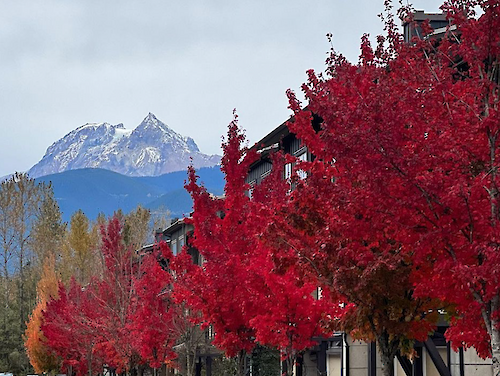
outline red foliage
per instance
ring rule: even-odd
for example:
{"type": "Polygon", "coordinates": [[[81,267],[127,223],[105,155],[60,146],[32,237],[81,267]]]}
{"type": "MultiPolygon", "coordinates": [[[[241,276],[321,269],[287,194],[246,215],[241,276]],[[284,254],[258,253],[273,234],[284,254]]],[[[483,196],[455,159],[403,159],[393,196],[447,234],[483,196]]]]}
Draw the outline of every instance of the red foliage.
{"type": "Polygon", "coordinates": [[[145,256],[141,263],[141,276],[134,280],[134,288],[136,292],[136,303],[130,317],[130,322],[127,327],[130,331],[132,345],[149,365],[158,369],[165,361],[176,357],[172,349],[178,336],[174,329],[173,318],[179,315],[178,306],[173,303],[171,295],[172,277],[168,270],[163,269],[161,265],[173,258],[170,249],[166,243],[162,242],[152,253],[145,256]]]}
{"type": "Polygon", "coordinates": [[[102,252],[106,267],[104,278],[100,280],[94,278],[84,289],[73,280],[68,292],[61,284],[59,298],[49,302],[44,313],[44,324],[42,330],[47,339],[47,347],[62,359],[64,368],[71,367],[79,375],[100,373],[104,364],[118,372],[129,370],[141,363],[148,363],[153,367],[158,367],[167,360],[174,357],[172,349],[175,339],[171,324],[176,310],[170,298],[171,275],[160,268],[158,257],[169,260],[171,255],[167,246],[163,243],[154,254],[145,256],[141,264],[131,256],[134,251],[126,248],[122,238],[122,226],[118,218],[114,217],[101,229],[102,237],[102,252]]]}
{"type": "MultiPolygon", "coordinates": [[[[359,64],[350,64],[341,55],[331,54],[324,77],[309,71],[309,82],[302,87],[309,105],[305,109],[290,91],[290,106],[296,116],[289,126],[315,156],[315,161],[297,163],[296,170],[307,171],[307,179],[292,178],[293,192],[281,176],[285,157],[275,156],[272,176],[254,191],[252,201],[246,194],[245,177],[257,154],[243,147],[244,139],[234,120],[229,129],[221,167],[226,176],[225,198],[213,198],[198,183],[194,169],[190,169],[187,188],[194,200],[194,244],[206,260],[202,267],[193,264],[186,251],[174,260],[176,299],[185,301],[202,315],[202,323],[213,325],[216,335],[215,343],[231,355],[252,349],[256,341],[281,348],[288,357],[311,344],[310,337],[325,330],[344,328],[360,338],[378,341],[385,363],[399,350],[411,352],[412,340],[425,339],[437,319],[437,308],[445,307],[453,318],[447,335],[455,346],[474,346],[482,356],[493,355],[495,376],[500,375],[500,217],[498,160],[500,129],[499,104],[500,4],[498,0],[448,0],[445,6],[453,25],[442,40],[416,40],[410,46],[403,43],[391,16],[386,19],[387,38],[379,38],[377,48],[372,49],[367,37],[363,38],[359,64]],[[315,301],[311,296],[317,285],[322,287],[323,298],[315,301]],[[320,119],[319,132],[311,126],[313,114],[320,119]],[[481,16],[473,19],[475,5],[482,8],[481,16]]],[[[168,296],[170,279],[153,261],[144,260],[146,274],[139,276],[129,250],[124,249],[119,221],[114,218],[103,232],[103,252],[108,272],[104,281],[93,281],[84,290],[73,281],[68,292],[61,286],[59,298],[48,303],[42,328],[49,347],[80,375],[105,363],[123,371],[131,366],[136,355],[156,365],[170,355],[171,340],[167,323],[176,316],[168,296]],[[166,318],[161,328],[151,328],[157,320],[166,318]]]]}
{"type": "Polygon", "coordinates": [[[44,315],[44,322],[41,327],[46,339],[46,346],[61,359],[63,367],[67,373],[74,372],[79,375],[91,374],[99,372],[104,364],[104,360],[98,353],[96,347],[96,339],[99,335],[100,329],[96,323],[97,302],[72,278],[68,291],[61,283],[59,290],[59,298],[48,302],[44,315]]]}
{"type": "MultiPolygon", "coordinates": [[[[227,141],[223,144],[224,154],[222,161],[222,169],[226,178],[225,196],[221,198],[212,197],[197,182],[195,172],[191,167],[189,174],[189,182],[186,187],[193,197],[194,211],[192,222],[195,228],[192,243],[203,255],[205,262],[202,267],[192,265],[188,255],[178,256],[175,267],[180,277],[178,290],[182,299],[186,299],[191,307],[202,312],[204,323],[212,325],[215,331],[215,344],[232,356],[242,351],[248,352],[255,346],[256,342],[281,349],[285,357],[295,357],[296,352],[312,345],[311,337],[323,333],[319,321],[326,309],[322,301],[314,301],[312,294],[317,286],[299,279],[300,274],[293,267],[286,270],[278,268],[267,244],[262,238],[263,233],[268,225],[267,211],[259,200],[250,200],[246,193],[248,188],[245,179],[250,165],[256,158],[256,152],[243,147],[244,137],[240,131],[235,120],[229,126],[227,141]]],[[[266,195],[264,187],[256,187],[255,196],[261,197],[266,195]]]]}
{"type": "Polygon", "coordinates": [[[195,228],[193,244],[202,254],[206,261],[202,269],[188,264],[193,263],[187,257],[181,268],[190,273],[185,274],[178,288],[190,306],[201,312],[206,322],[212,324],[216,333],[214,344],[225,350],[229,356],[233,356],[242,350],[249,351],[254,347],[255,330],[249,325],[249,318],[255,307],[250,291],[263,284],[259,277],[248,270],[250,260],[248,254],[252,252],[254,245],[248,232],[249,224],[246,220],[248,215],[248,208],[246,204],[249,200],[244,193],[245,177],[253,158],[240,148],[244,138],[239,133],[235,121],[229,127],[229,142],[223,145],[224,155],[222,161],[222,168],[227,178],[224,199],[212,198],[203,187],[197,185],[194,168],[189,169],[189,182],[186,187],[193,197],[194,211],[192,222],[195,228]]]}
{"type": "MultiPolygon", "coordinates": [[[[330,282],[334,292],[343,295],[353,306],[355,315],[368,306],[373,313],[382,308],[388,318],[395,317],[400,325],[408,320],[406,327],[398,326],[398,331],[409,339],[422,337],[429,326],[414,325],[413,320],[425,319],[426,296],[453,304],[447,311],[456,315],[447,334],[455,346],[474,346],[482,356],[494,356],[497,365],[500,354],[500,276],[498,178],[499,97],[500,8],[498,0],[468,1],[449,0],[445,7],[454,26],[439,43],[430,39],[418,41],[411,45],[403,44],[389,23],[389,47],[372,52],[364,40],[360,63],[354,66],[338,55],[331,56],[326,78],[309,71],[309,81],[303,88],[309,105],[304,110],[293,94],[289,94],[296,121],[289,126],[316,156],[316,161],[301,168],[308,169],[310,176],[291,196],[288,217],[293,220],[293,211],[303,213],[297,221],[295,239],[300,239],[299,249],[330,282]],[[320,132],[316,132],[311,125],[311,111],[322,119],[320,132]],[[483,12],[478,19],[472,18],[474,6],[480,6],[483,12]],[[314,224],[311,232],[299,224],[314,224]],[[419,309],[408,317],[408,308],[419,309]]],[[[353,326],[376,333],[373,324],[381,325],[378,317],[367,329],[357,320],[353,326]]],[[[493,374],[500,373],[498,365],[493,374]]]]}
{"type": "Polygon", "coordinates": [[[129,328],[131,320],[131,312],[136,294],[132,284],[133,278],[138,272],[139,265],[132,258],[133,249],[128,249],[123,241],[122,227],[119,218],[115,216],[108,221],[107,226],[101,226],[102,244],[101,249],[106,267],[103,280],[95,280],[90,283],[88,291],[99,304],[97,320],[101,329],[101,336],[98,342],[98,348],[109,367],[113,368],[120,372],[128,370],[140,361],[136,350],[132,345],[132,338],[129,328]]]}

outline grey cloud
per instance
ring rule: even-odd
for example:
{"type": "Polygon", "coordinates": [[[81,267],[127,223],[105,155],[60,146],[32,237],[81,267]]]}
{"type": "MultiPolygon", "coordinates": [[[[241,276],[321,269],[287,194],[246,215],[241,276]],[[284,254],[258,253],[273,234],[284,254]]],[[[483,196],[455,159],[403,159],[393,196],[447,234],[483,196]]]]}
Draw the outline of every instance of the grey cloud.
{"type": "MultiPolygon", "coordinates": [[[[194,137],[203,152],[210,153],[220,152],[220,137],[225,131],[234,107],[238,109],[242,126],[247,129],[249,139],[254,142],[290,116],[285,95],[287,87],[297,90],[306,78],[305,71],[310,68],[322,71],[329,46],[324,34],[334,33],[334,46],[352,60],[357,59],[360,36],[365,32],[375,34],[383,29],[376,15],[383,9],[382,0],[347,1],[343,0],[184,0],[71,0],[0,0],[0,131],[0,176],[12,171],[27,169],[37,162],[51,143],[81,124],[92,121],[122,122],[129,128],[136,126],[150,110],[180,133],[194,137]]],[[[437,1],[421,0],[418,9],[429,9],[437,1]]]]}

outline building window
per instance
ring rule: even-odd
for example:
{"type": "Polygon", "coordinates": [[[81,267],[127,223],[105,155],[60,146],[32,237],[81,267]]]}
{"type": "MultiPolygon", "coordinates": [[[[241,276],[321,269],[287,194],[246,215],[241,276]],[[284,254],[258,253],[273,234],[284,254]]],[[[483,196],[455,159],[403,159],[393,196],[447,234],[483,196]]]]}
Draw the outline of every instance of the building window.
{"type": "Polygon", "coordinates": [[[291,178],[293,167],[292,163],[288,163],[286,164],[285,165],[285,169],[284,176],[285,180],[287,180],[291,178]]]}
{"type": "Polygon", "coordinates": [[[177,240],[175,239],[171,241],[171,249],[173,254],[176,255],[177,255],[178,251],[177,253],[177,240]]]}
{"type": "Polygon", "coordinates": [[[209,340],[213,340],[215,336],[215,332],[212,325],[209,325],[206,330],[207,335],[207,339],[209,340]]]}
{"type": "MultiPolygon", "coordinates": [[[[285,180],[289,180],[292,176],[293,170],[295,166],[295,163],[287,163],[284,167],[284,178],[285,180]]],[[[305,147],[303,147],[297,152],[301,154],[295,154],[295,155],[298,160],[298,162],[307,161],[308,161],[308,155],[307,151],[305,147]]],[[[306,178],[307,176],[307,172],[302,170],[296,170],[297,175],[301,180],[306,178]]]]}
{"type": "MultiPolygon", "coordinates": [[[[297,174],[299,178],[299,179],[303,180],[303,179],[307,178],[307,172],[302,170],[297,170],[297,174]]],[[[308,160],[307,156],[307,152],[304,152],[298,156],[299,161],[304,161],[304,162],[308,160]]]]}
{"type": "Polygon", "coordinates": [[[249,183],[248,196],[251,200],[253,196],[253,192],[256,184],[256,180],[253,180],[249,183]]]}

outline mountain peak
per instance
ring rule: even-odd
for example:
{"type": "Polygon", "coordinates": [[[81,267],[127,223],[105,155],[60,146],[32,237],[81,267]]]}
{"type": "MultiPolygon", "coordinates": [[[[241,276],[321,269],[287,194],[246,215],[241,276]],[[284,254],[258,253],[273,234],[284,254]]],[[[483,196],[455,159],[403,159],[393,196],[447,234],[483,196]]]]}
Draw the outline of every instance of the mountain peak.
{"type": "Polygon", "coordinates": [[[157,118],[153,113],[149,112],[147,116],[144,118],[143,122],[148,122],[157,123],[160,121],[157,118]]]}
{"type": "MultiPolygon", "coordinates": [[[[158,132],[161,128],[164,132],[171,133],[171,132],[175,133],[171,128],[156,117],[153,113],[149,112],[148,114],[143,120],[136,128],[134,131],[137,132],[142,132],[146,130],[149,130],[154,132],[158,132]]],[[[177,136],[181,137],[183,136],[179,135],[177,136]]]]}
{"type": "Polygon", "coordinates": [[[30,169],[29,173],[32,178],[70,170],[85,168],[102,168],[130,176],[157,176],[168,172],[184,170],[189,166],[192,160],[195,167],[210,167],[220,163],[220,156],[211,156],[201,153],[193,139],[180,135],[158,119],[153,113],[150,112],[134,130],[128,130],[121,124],[113,125],[106,123],[88,123],[75,129],[49,147],[42,160],[30,169]]]}

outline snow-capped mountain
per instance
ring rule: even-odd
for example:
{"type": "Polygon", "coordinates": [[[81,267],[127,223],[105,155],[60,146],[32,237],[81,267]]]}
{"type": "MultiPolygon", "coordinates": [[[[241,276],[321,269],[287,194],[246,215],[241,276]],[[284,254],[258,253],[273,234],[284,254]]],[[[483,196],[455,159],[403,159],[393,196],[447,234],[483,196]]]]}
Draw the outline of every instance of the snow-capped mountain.
{"type": "Polygon", "coordinates": [[[77,128],[50,146],[41,160],[28,171],[30,177],[38,177],[70,170],[85,168],[102,168],[130,176],[157,176],[168,172],[184,170],[191,162],[196,168],[214,166],[220,162],[220,155],[207,155],[200,152],[198,147],[192,138],[182,136],[156,118],[154,114],[149,113],[139,126],[132,130],[128,130],[121,124],[113,125],[106,123],[89,123],[77,128]]]}

